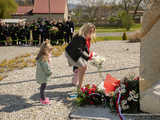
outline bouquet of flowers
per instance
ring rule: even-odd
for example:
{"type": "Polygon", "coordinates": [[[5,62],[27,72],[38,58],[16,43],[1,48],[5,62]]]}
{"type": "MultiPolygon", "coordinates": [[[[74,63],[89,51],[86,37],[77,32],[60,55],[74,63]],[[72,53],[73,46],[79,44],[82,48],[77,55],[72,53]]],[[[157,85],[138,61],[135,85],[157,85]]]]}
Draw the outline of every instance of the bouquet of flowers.
{"type": "Polygon", "coordinates": [[[136,113],[140,111],[139,104],[139,77],[136,77],[136,78],[132,76],[128,76],[130,77],[125,77],[123,81],[121,82],[119,87],[117,87],[115,91],[110,94],[110,108],[112,108],[112,110],[117,110],[117,112],[132,113],[136,113]],[[121,111],[119,111],[119,106],[121,109],[121,111]]]}
{"type": "Polygon", "coordinates": [[[52,27],[50,30],[51,33],[55,33],[58,32],[59,29],[56,27],[52,27]]]}
{"type": "MultiPolygon", "coordinates": [[[[119,84],[120,85],[115,86],[115,89],[110,91],[108,94],[108,91],[106,96],[106,87],[105,82],[102,82],[98,87],[95,85],[91,85],[89,84],[82,88],[78,91],[78,95],[76,99],[76,103],[79,105],[103,105],[110,108],[110,109],[115,112],[116,110],[117,112],[121,117],[121,112],[126,113],[135,113],[140,112],[139,97],[139,77],[134,77],[133,75],[129,75],[129,76],[124,78],[119,84]]],[[[108,84],[108,81],[107,82],[108,84]]]]}
{"type": "Polygon", "coordinates": [[[81,106],[84,105],[100,105],[105,103],[105,98],[104,100],[105,94],[103,92],[98,90],[97,86],[93,84],[94,85],[86,84],[88,85],[84,85],[86,86],[82,88],[78,91],[78,96],[76,100],[76,103],[81,106]]]}
{"type": "Polygon", "coordinates": [[[93,54],[92,61],[91,59],[89,63],[94,66],[98,68],[96,69],[101,69],[104,62],[105,62],[105,58],[101,56],[95,55],[97,54],[93,52],[93,54]]]}

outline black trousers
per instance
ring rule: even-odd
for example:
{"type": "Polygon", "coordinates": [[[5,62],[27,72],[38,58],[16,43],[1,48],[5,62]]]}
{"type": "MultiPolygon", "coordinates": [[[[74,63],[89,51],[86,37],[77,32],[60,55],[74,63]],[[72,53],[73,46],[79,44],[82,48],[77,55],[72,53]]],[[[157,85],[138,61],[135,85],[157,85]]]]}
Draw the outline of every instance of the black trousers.
{"type": "Polygon", "coordinates": [[[70,43],[71,39],[72,41],[72,35],[73,37],[72,33],[66,33],[65,37],[65,41],[66,43],[70,43]]]}
{"type": "Polygon", "coordinates": [[[40,87],[40,98],[43,100],[45,100],[45,96],[44,92],[46,87],[46,83],[42,83],[40,87]]]}

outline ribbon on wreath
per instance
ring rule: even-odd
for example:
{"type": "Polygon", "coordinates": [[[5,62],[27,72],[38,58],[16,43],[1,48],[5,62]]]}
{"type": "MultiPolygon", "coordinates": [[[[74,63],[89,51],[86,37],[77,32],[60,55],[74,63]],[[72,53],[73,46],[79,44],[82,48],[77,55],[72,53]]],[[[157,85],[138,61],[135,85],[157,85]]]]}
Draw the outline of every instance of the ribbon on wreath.
{"type": "Polygon", "coordinates": [[[120,118],[120,120],[125,120],[125,119],[121,112],[120,100],[121,98],[121,88],[119,88],[118,97],[116,103],[117,111],[120,118]]]}

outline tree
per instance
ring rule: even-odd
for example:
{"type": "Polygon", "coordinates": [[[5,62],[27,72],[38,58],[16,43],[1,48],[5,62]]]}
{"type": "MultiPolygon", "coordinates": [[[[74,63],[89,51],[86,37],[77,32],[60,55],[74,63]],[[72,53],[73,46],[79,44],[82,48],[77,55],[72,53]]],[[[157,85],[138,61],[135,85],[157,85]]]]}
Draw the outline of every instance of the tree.
{"type": "Polygon", "coordinates": [[[15,0],[0,0],[0,18],[4,18],[2,19],[6,18],[8,18],[12,15],[11,14],[15,12],[17,8],[17,4],[16,4],[15,0]]]}
{"type": "Polygon", "coordinates": [[[143,0],[137,0],[135,4],[136,4],[133,16],[134,19],[137,13],[137,11],[139,7],[143,0]]]}
{"type": "Polygon", "coordinates": [[[121,11],[119,14],[120,19],[121,21],[122,27],[126,28],[127,31],[130,30],[131,26],[133,25],[133,21],[132,16],[125,11],[121,11]]]}
{"type": "Polygon", "coordinates": [[[83,11],[82,15],[83,13],[83,18],[85,18],[87,22],[91,22],[97,24],[101,24],[101,22],[105,20],[105,16],[104,13],[106,14],[105,10],[107,9],[106,6],[105,1],[103,0],[81,0],[81,4],[84,8],[83,11]]]}
{"type": "Polygon", "coordinates": [[[78,25],[80,25],[81,18],[82,12],[82,7],[79,5],[74,9],[73,10],[74,16],[73,14],[74,17],[72,19],[74,22],[75,23],[78,25]]]}
{"type": "Polygon", "coordinates": [[[141,8],[141,3],[146,0],[121,0],[120,3],[122,6],[122,7],[127,13],[128,14],[130,10],[133,10],[134,12],[133,17],[134,19],[136,15],[139,8],[140,6],[141,8]]]}

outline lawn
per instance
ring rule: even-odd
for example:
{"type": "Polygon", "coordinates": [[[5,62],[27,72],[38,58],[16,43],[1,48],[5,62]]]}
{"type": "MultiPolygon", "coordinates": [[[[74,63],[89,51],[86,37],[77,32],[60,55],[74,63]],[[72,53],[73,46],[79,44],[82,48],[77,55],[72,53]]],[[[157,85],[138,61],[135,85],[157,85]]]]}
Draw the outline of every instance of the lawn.
{"type": "MultiPolygon", "coordinates": [[[[126,29],[125,28],[115,27],[96,27],[96,32],[99,33],[112,32],[126,32],[126,29]]],[[[127,31],[129,32],[134,31],[141,28],[141,24],[134,24],[130,30],[131,31],[127,31]]],[[[79,27],[76,27],[76,31],[80,30],[79,29],[79,27]]]]}

